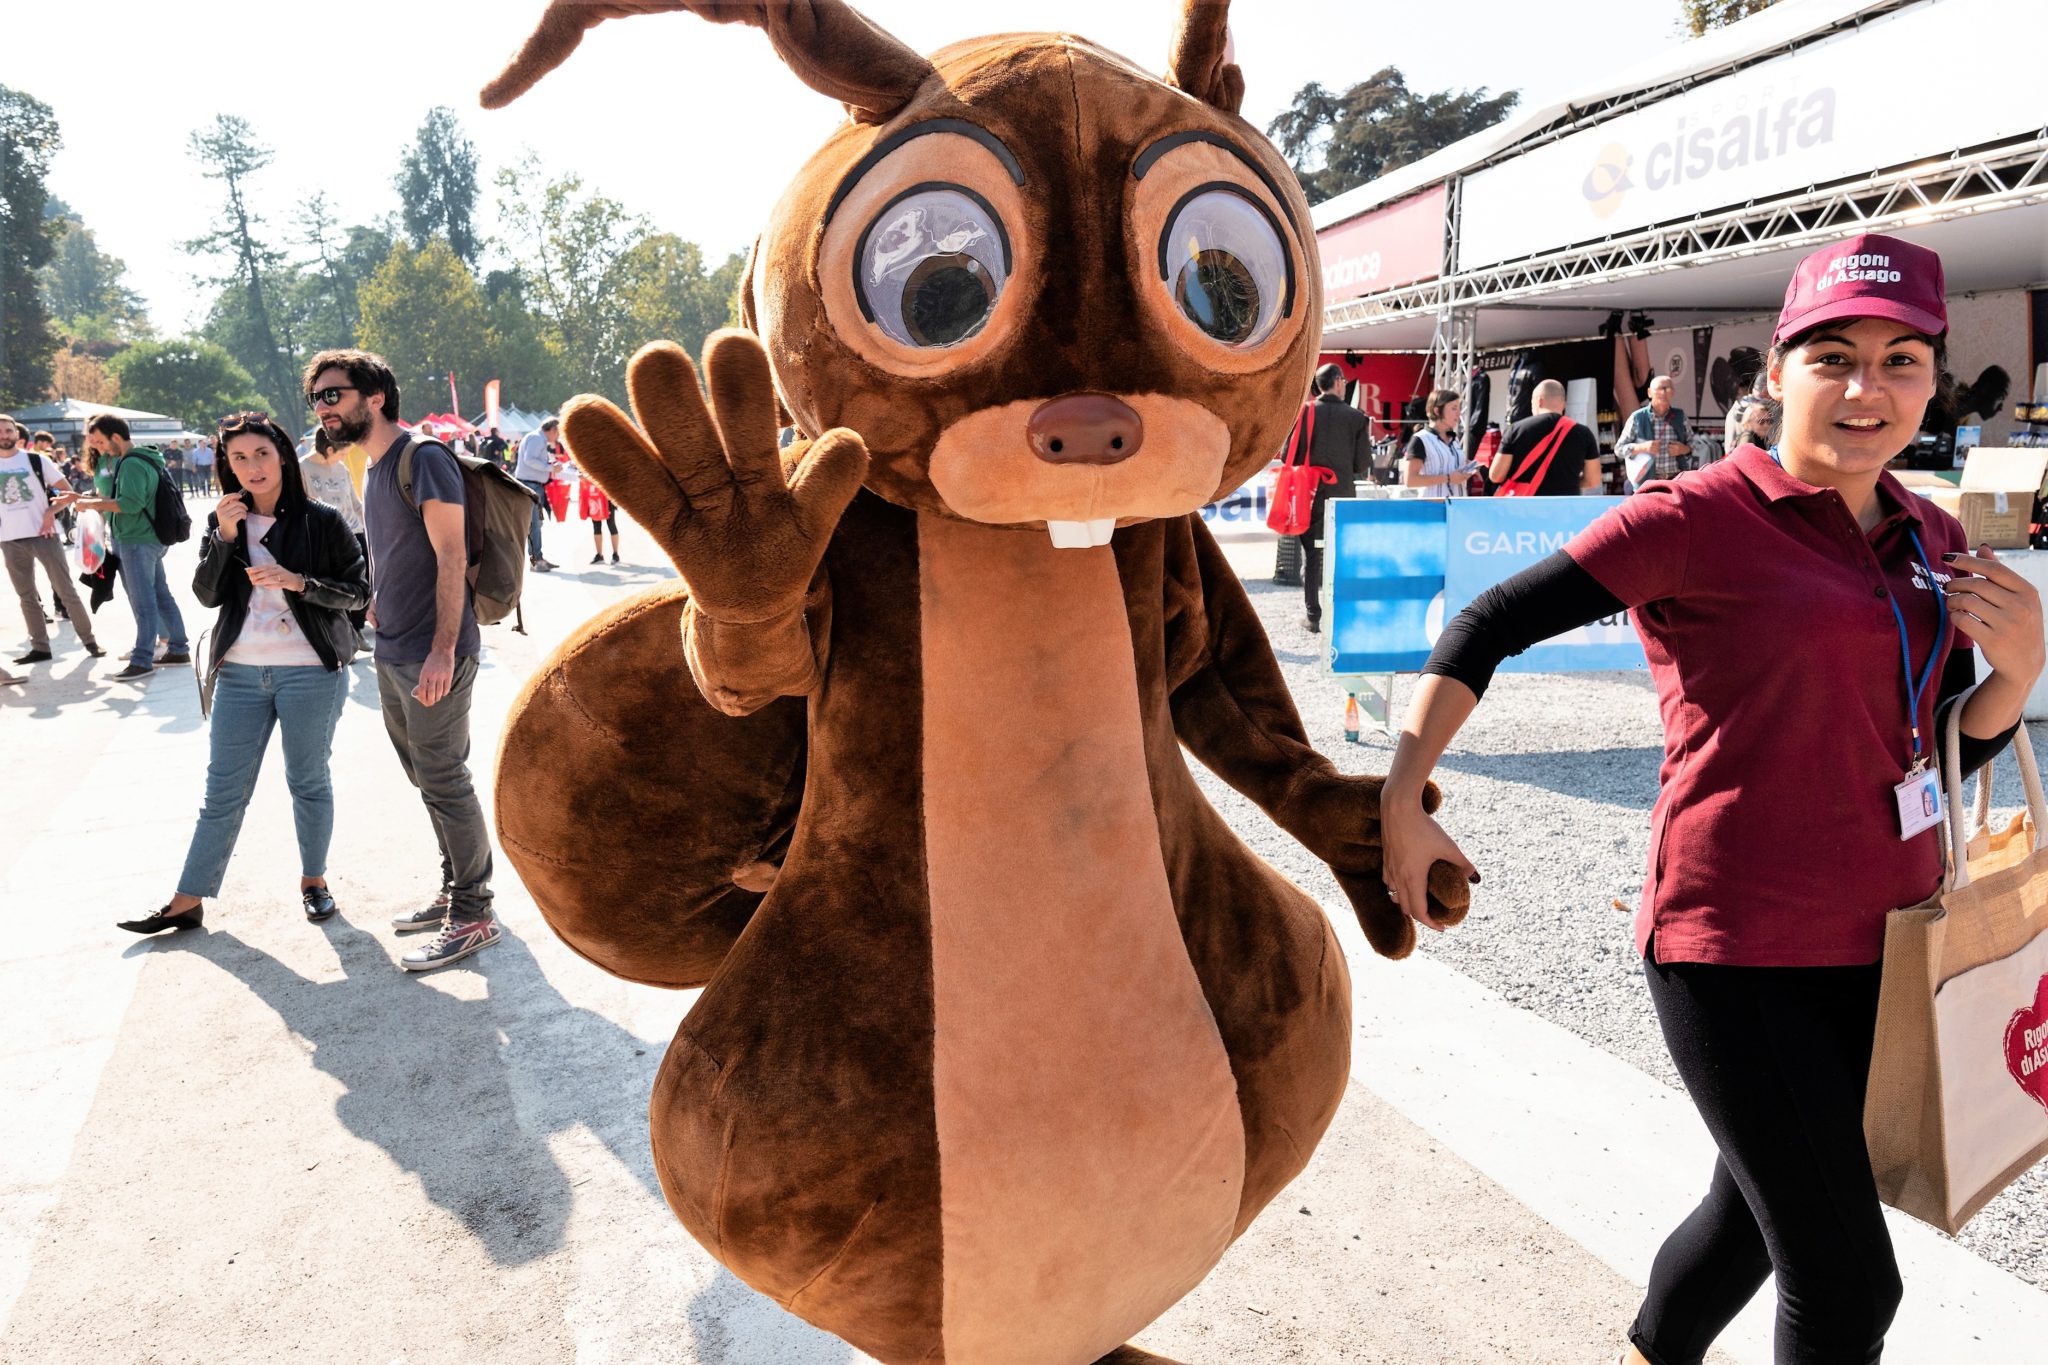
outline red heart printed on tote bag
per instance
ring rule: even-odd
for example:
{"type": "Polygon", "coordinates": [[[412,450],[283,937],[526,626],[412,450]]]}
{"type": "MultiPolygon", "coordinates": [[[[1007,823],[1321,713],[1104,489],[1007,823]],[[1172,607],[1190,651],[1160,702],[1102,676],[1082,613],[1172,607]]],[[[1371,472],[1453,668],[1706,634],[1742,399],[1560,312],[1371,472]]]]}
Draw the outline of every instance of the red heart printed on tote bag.
{"type": "Polygon", "coordinates": [[[2023,1090],[2048,1110],[2048,975],[2044,975],[2039,983],[2033,1004],[2016,1011],[2009,1022],[2005,1037],[2006,1061],[2011,1074],[2023,1090]]]}

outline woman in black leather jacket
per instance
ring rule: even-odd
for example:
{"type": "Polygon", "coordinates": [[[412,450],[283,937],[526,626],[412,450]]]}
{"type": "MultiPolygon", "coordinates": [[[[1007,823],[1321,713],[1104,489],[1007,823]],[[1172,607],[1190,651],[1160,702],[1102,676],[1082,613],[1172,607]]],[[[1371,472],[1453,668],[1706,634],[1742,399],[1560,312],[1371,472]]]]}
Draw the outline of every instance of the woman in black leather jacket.
{"type": "Polygon", "coordinates": [[[225,493],[210,516],[193,589],[203,605],[219,609],[208,657],[200,661],[212,698],[206,797],[174,896],[152,915],[119,926],[141,934],[200,925],[203,899],[217,895],[274,726],[280,727],[301,859],[300,895],[308,920],[324,921],[337,909],[324,877],[334,815],[329,763],[334,728],[347,695],[347,673],[357,638],[346,614],[365,606],[370,588],[360,545],[338,511],[307,496],[290,436],[265,414],[251,412],[226,419],[219,428],[217,475],[225,493]]]}

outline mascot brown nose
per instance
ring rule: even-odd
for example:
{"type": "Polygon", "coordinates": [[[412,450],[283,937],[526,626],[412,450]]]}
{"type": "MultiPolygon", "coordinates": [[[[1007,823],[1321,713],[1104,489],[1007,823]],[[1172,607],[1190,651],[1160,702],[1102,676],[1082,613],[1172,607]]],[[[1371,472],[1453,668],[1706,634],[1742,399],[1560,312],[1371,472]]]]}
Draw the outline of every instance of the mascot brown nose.
{"type": "Polygon", "coordinates": [[[1114,396],[1096,393],[1076,393],[1049,400],[1038,407],[1029,420],[1027,431],[1031,449],[1041,459],[1054,464],[1111,465],[1132,457],[1143,444],[1143,423],[1138,413],[1114,396]]]}

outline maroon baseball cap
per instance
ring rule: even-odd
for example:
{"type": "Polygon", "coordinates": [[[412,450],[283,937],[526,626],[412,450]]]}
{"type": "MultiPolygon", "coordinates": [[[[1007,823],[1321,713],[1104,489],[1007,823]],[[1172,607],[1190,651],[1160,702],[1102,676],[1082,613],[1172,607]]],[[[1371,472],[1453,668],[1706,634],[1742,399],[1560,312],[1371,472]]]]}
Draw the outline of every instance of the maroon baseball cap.
{"type": "Polygon", "coordinates": [[[1844,319],[1885,318],[1938,338],[1947,332],[1943,265],[1937,253],[1901,239],[1880,234],[1862,234],[1814,252],[1801,261],[1789,283],[1772,343],[1826,322],[1844,319]]]}

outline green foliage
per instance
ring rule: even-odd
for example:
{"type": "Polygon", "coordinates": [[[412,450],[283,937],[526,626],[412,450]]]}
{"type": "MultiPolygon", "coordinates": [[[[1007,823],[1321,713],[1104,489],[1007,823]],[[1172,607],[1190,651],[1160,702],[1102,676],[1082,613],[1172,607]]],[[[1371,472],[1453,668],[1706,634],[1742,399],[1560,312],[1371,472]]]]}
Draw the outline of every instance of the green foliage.
{"type": "Polygon", "coordinates": [[[1519,102],[1519,91],[1490,96],[1485,88],[1469,91],[1411,92],[1398,68],[1388,66],[1337,95],[1314,82],[1299,89],[1291,106],[1268,125],[1267,131],[1294,168],[1311,205],[1375,179],[1503,120],[1519,102]]]}
{"type": "Polygon", "coordinates": [[[414,143],[405,153],[394,182],[400,197],[402,225],[415,249],[423,249],[433,235],[442,235],[462,263],[474,270],[482,243],[473,221],[479,192],[476,148],[463,132],[452,110],[438,106],[427,113],[414,143]]]}
{"type": "Polygon", "coordinates": [[[46,307],[68,335],[92,340],[133,339],[148,336],[150,329],[141,297],[124,284],[125,263],[99,250],[93,231],[74,216],[54,218],[50,224],[57,235],[52,259],[37,272],[46,307]]]}
{"type": "Polygon", "coordinates": [[[625,401],[624,369],[630,355],[651,340],[673,339],[696,353],[710,330],[737,322],[736,295],[745,261],[735,253],[715,270],[707,272],[701,249],[670,234],[653,232],[647,221],[613,200],[587,190],[574,173],[549,179],[532,156],[497,175],[499,247],[513,260],[524,295],[542,320],[549,348],[563,359],[571,389],[625,401]]]}
{"type": "MultiPolygon", "coordinates": [[[[223,348],[206,340],[188,338],[164,341],[142,341],[126,347],[110,361],[109,369],[120,384],[121,401],[125,406],[172,415],[196,430],[209,430],[227,413],[251,408],[281,411],[266,404],[248,372],[223,348]]],[[[299,420],[296,410],[283,408],[283,422],[291,430],[299,420]]]]}
{"type": "Polygon", "coordinates": [[[644,237],[625,253],[621,271],[622,300],[626,315],[624,342],[630,354],[653,340],[673,340],[695,359],[711,330],[738,325],[737,292],[744,268],[744,256],[734,252],[715,272],[706,272],[700,247],[665,232],[644,237]]]}
{"type": "Polygon", "coordinates": [[[1776,0],[1680,0],[1681,18],[1688,32],[1694,37],[1699,37],[1712,30],[1722,28],[1749,17],[1769,7],[1776,0]]]}
{"type": "Polygon", "coordinates": [[[42,400],[49,384],[51,359],[58,346],[40,286],[39,271],[52,259],[55,236],[46,217],[48,168],[61,143],[57,122],[50,107],[24,93],[0,85],[0,404],[14,406],[42,400]]]}
{"type": "Polygon", "coordinates": [[[435,236],[419,251],[401,241],[358,292],[360,345],[386,357],[398,379],[403,413],[409,418],[445,409],[450,373],[475,396],[493,372],[492,341],[482,290],[445,240],[435,236]]]}
{"type": "Polygon", "coordinates": [[[616,201],[584,190],[582,179],[573,173],[547,180],[531,153],[518,164],[500,169],[497,178],[499,220],[506,234],[500,242],[521,273],[530,300],[552,329],[574,387],[624,402],[624,364],[634,349],[632,320],[626,304],[627,253],[649,232],[648,225],[616,201]]]}
{"type": "Polygon", "coordinates": [[[492,348],[493,371],[484,378],[500,378],[503,403],[533,411],[553,411],[576,392],[553,331],[531,308],[527,301],[524,283],[516,271],[492,271],[484,285],[492,348]]]}
{"type": "Polygon", "coordinates": [[[224,258],[228,269],[214,280],[225,288],[206,329],[208,336],[223,345],[254,378],[273,412],[293,412],[300,400],[296,339],[280,323],[275,295],[287,267],[284,254],[258,236],[264,223],[251,206],[249,180],[272,162],[274,152],[256,140],[251,126],[241,118],[222,114],[209,127],[190,134],[190,148],[205,178],[218,181],[223,187],[223,206],[213,231],[184,245],[189,254],[224,258]]]}

